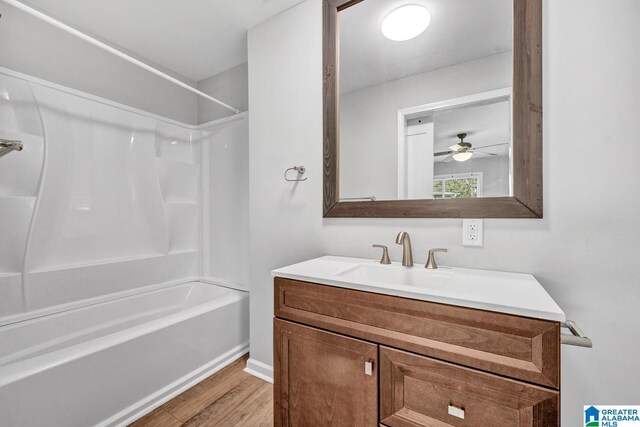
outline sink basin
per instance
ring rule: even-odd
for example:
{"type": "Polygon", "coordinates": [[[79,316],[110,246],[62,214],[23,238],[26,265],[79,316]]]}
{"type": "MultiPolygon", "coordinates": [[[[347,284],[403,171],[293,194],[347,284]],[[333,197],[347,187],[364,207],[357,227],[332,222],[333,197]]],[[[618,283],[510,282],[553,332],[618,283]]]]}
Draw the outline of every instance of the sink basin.
{"type": "Polygon", "coordinates": [[[394,265],[368,264],[357,264],[345,270],[337,272],[336,275],[347,280],[365,281],[369,283],[377,283],[391,285],[407,286],[426,289],[441,289],[446,287],[455,274],[453,271],[443,268],[432,270],[417,266],[410,268],[394,265]]]}
{"type": "Polygon", "coordinates": [[[537,318],[559,321],[565,321],[565,315],[537,280],[530,274],[515,273],[453,267],[441,267],[435,270],[426,269],[420,263],[408,269],[395,262],[390,265],[381,265],[376,260],[331,256],[324,256],[272,271],[273,276],[288,279],[410,298],[537,318]]]}

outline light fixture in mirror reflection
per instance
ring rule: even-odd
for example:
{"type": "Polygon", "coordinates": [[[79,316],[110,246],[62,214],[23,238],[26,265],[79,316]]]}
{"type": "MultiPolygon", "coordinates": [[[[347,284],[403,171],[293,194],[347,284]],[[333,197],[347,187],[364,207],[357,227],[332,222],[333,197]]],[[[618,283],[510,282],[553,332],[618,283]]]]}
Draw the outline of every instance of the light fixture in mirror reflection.
{"type": "Polygon", "coordinates": [[[415,38],[426,30],[431,21],[431,16],[429,12],[425,7],[416,5],[406,5],[392,11],[383,20],[381,30],[385,37],[394,41],[406,41],[415,38]]]}
{"type": "Polygon", "coordinates": [[[512,169],[512,108],[511,91],[513,71],[513,2],[509,0],[417,0],[411,3],[414,21],[420,21],[418,11],[425,11],[427,18],[413,28],[407,20],[404,34],[389,35],[388,27],[402,28],[402,2],[383,0],[367,0],[339,11],[339,124],[338,169],[340,202],[374,196],[376,200],[408,200],[513,196],[512,169]]]}

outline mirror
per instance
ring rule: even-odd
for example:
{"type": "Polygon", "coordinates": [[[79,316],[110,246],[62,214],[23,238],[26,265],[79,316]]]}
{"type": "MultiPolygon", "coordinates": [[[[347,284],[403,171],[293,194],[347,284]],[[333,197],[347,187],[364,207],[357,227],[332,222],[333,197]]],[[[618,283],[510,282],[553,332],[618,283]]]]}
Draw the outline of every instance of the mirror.
{"type": "Polygon", "coordinates": [[[382,0],[343,1],[324,0],[324,151],[325,157],[324,216],[417,217],[542,217],[541,156],[541,0],[416,0],[411,2],[382,0]]]}

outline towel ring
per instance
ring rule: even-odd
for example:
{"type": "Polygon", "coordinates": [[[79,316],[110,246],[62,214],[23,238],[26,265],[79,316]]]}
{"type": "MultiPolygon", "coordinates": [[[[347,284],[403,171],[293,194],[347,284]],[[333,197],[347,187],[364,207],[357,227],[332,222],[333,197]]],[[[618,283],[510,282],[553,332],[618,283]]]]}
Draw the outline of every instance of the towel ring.
{"type": "Polygon", "coordinates": [[[287,175],[289,171],[295,170],[297,172],[298,176],[304,175],[307,169],[303,166],[295,166],[285,170],[284,175],[284,177],[285,181],[292,182],[300,182],[305,181],[309,178],[303,178],[289,179],[287,175]]]}

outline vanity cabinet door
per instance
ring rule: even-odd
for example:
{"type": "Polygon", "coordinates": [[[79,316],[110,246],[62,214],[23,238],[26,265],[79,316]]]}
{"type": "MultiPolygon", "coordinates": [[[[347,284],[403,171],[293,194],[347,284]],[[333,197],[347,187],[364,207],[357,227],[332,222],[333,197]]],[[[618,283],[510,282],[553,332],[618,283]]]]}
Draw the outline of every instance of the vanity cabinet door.
{"type": "Polygon", "coordinates": [[[345,426],[353,427],[378,425],[378,345],[277,319],[274,319],[274,337],[275,341],[274,356],[274,426],[345,426]]]}
{"type": "Polygon", "coordinates": [[[444,362],[380,346],[380,419],[383,424],[391,427],[406,426],[506,426],[531,426],[546,427],[559,426],[559,392],[444,362]]]}

